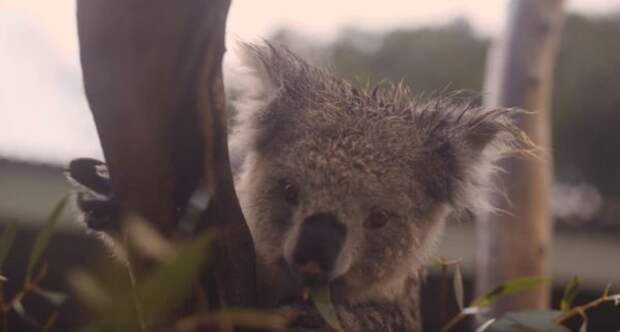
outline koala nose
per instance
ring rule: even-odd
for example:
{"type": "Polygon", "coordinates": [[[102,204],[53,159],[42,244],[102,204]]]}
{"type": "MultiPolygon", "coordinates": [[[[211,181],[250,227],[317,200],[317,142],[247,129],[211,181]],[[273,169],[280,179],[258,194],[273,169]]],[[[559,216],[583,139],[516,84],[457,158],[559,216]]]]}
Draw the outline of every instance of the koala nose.
{"type": "Polygon", "coordinates": [[[316,213],[306,218],[303,223],[300,232],[298,240],[293,253],[293,261],[295,271],[300,274],[306,283],[327,282],[337,258],[342,248],[346,234],[346,226],[338,221],[335,215],[330,213],[316,213]]]}

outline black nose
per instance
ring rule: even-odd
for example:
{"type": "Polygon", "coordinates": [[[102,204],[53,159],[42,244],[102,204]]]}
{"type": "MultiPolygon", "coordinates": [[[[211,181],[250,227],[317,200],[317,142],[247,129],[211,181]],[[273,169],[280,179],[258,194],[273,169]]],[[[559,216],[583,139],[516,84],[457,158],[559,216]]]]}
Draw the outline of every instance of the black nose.
{"type": "Polygon", "coordinates": [[[330,213],[318,213],[307,217],[302,225],[299,237],[294,252],[293,257],[294,269],[301,275],[305,282],[322,282],[327,280],[337,258],[342,248],[346,234],[346,226],[338,221],[335,215],[330,213]]]}

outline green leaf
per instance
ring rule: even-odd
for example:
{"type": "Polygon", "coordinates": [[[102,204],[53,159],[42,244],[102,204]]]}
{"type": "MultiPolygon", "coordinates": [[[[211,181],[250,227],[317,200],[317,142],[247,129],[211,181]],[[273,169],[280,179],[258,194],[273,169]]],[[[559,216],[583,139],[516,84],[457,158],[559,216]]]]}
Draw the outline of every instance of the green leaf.
{"type": "Polygon", "coordinates": [[[482,307],[473,306],[469,306],[462,309],[461,314],[468,316],[473,315],[477,315],[482,314],[486,312],[488,312],[488,308],[482,307]]]}
{"type": "Polygon", "coordinates": [[[602,298],[603,297],[607,297],[609,294],[612,284],[611,282],[607,284],[603,292],[602,298]]]}
{"type": "Polygon", "coordinates": [[[9,223],[4,230],[0,238],[0,272],[3,264],[6,259],[13,244],[17,230],[17,223],[9,223]]]}
{"type": "Polygon", "coordinates": [[[77,270],[69,272],[68,276],[69,282],[73,289],[76,296],[80,302],[90,309],[100,312],[107,308],[111,302],[110,294],[96,278],[93,274],[82,270],[77,270]]]}
{"type": "Polygon", "coordinates": [[[509,280],[502,284],[501,284],[491,291],[473,301],[472,306],[487,306],[492,304],[500,298],[529,290],[546,282],[550,279],[543,277],[535,277],[527,277],[509,280]]]}
{"type": "Polygon", "coordinates": [[[496,320],[495,318],[491,318],[483,323],[477,328],[475,332],[483,332],[487,331],[487,330],[496,320]]]}
{"type": "MultiPolygon", "coordinates": [[[[239,328],[244,331],[286,331],[291,318],[296,317],[295,313],[288,314],[278,311],[270,311],[255,309],[228,308],[222,310],[196,314],[177,321],[175,331],[213,331],[215,327],[232,326],[239,328]],[[210,322],[207,326],[206,322],[210,322]]],[[[217,329],[217,331],[225,330],[227,329],[217,329]]]]}
{"type": "Polygon", "coordinates": [[[493,322],[485,331],[486,332],[560,332],[570,332],[570,330],[563,326],[557,324],[553,321],[561,315],[562,311],[550,310],[543,310],[539,311],[529,311],[511,312],[506,314],[493,322]]]}
{"type": "Polygon", "coordinates": [[[617,294],[609,296],[614,302],[614,306],[616,306],[620,305],[620,294],[617,294]]]}
{"type": "Polygon", "coordinates": [[[208,247],[211,242],[212,237],[210,233],[201,236],[181,248],[175,257],[158,268],[145,279],[143,283],[136,285],[135,293],[129,292],[124,293],[121,298],[112,298],[110,307],[103,310],[102,319],[86,329],[86,331],[141,331],[144,324],[147,331],[153,330],[153,327],[165,320],[182,302],[191,290],[195,289],[199,276],[207,262],[208,252],[208,247]],[[134,294],[137,295],[137,308],[134,299],[134,294]]]}
{"type": "Polygon", "coordinates": [[[68,196],[65,196],[56,206],[48,218],[45,224],[39,232],[35,240],[30,257],[29,258],[25,282],[29,282],[30,281],[35,268],[38,262],[45,250],[53,233],[68,200],[68,196]]]}
{"type": "Polygon", "coordinates": [[[33,289],[33,292],[39,295],[55,306],[59,306],[63,304],[67,299],[68,297],[66,294],[59,292],[47,290],[42,289],[37,287],[33,289]]]}
{"type": "Polygon", "coordinates": [[[571,280],[567,285],[564,291],[560,306],[560,310],[565,311],[570,310],[573,302],[577,294],[578,288],[582,280],[579,276],[574,276],[571,280]]]}
{"type": "Polygon", "coordinates": [[[460,310],[462,311],[464,307],[464,290],[462,276],[459,265],[456,265],[453,277],[453,284],[456,301],[460,310]]]}
{"type": "Polygon", "coordinates": [[[174,258],[176,253],[176,249],[173,244],[163,237],[155,228],[142,218],[136,215],[130,215],[123,221],[124,232],[128,237],[128,243],[131,247],[131,249],[135,249],[136,253],[155,260],[159,262],[167,262],[174,258]]]}
{"type": "Polygon", "coordinates": [[[181,303],[187,294],[196,287],[200,274],[207,262],[208,248],[211,242],[212,238],[211,234],[206,234],[191,243],[186,247],[182,249],[174,260],[168,264],[163,265],[158,271],[149,278],[138,289],[138,296],[144,307],[145,319],[147,323],[156,323],[174,307],[181,303]]]}
{"type": "Polygon", "coordinates": [[[320,314],[323,318],[330,326],[333,330],[340,332],[344,331],[342,328],[335,309],[331,300],[330,289],[328,285],[315,289],[310,289],[310,296],[312,300],[320,314]]]}
{"type": "Polygon", "coordinates": [[[40,329],[40,325],[25,309],[21,301],[22,300],[17,300],[12,303],[12,308],[24,322],[28,323],[28,324],[37,329],[40,329]]]}

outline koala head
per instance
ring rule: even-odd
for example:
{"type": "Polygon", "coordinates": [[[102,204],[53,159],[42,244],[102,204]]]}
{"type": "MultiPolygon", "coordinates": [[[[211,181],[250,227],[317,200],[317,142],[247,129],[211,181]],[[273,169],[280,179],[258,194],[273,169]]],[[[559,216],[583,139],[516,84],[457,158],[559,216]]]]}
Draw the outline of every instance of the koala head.
{"type": "Polygon", "coordinates": [[[345,290],[353,297],[366,298],[400,289],[405,279],[418,271],[428,258],[450,211],[489,209],[485,195],[489,188],[487,179],[500,155],[518,146],[521,139],[520,132],[508,119],[509,110],[501,109],[488,110],[475,106],[470,99],[457,95],[428,97],[414,97],[402,84],[381,89],[359,89],[323,70],[309,65],[285,48],[267,44],[263,46],[243,45],[243,58],[255,80],[253,93],[239,105],[239,123],[232,137],[232,148],[245,150],[237,185],[238,194],[254,239],[258,256],[267,265],[284,266],[304,284],[331,283],[345,290]]]}

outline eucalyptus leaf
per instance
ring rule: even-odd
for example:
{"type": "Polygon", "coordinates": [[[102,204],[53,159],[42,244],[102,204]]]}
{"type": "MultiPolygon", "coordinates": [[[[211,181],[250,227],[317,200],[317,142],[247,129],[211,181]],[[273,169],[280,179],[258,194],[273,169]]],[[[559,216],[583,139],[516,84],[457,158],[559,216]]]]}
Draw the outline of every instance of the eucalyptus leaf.
{"type": "Polygon", "coordinates": [[[475,315],[482,314],[488,311],[488,308],[484,307],[469,306],[462,309],[461,313],[464,315],[475,315]]]}
{"type": "Polygon", "coordinates": [[[112,298],[110,307],[102,311],[103,319],[86,328],[85,331],[142,331],[144,326],[148,332],[165,320],[180,305],[191,290],[195,289],[199,276],[207,262],[209,252],[208,248],[212,238],[210,233],[199,237],[188,244],[182,246],[174,258],[157,269],[135,288],[135,294],[124,294],[119,298],[112,298]],[[137,305],[134,296],[138,297],[137,305]]]}
{"type": "Polygon", "coordinates": [[[563,326],[556,324],[554,320],[562,314],[562,311],[550,310],[543,310],[539,311],[526,311],[512,312],[508,313],[494,321],[485,331],[486,332],[560,332],[570,332],[570,330],[563,326]]]}
{"type": "Polygon", "coordinates": [[[487,306],[492,304],[500,298],[529,290],[542,284],[548,282],[549,278],[536,276],[534,277],[527,277],[509,280],[501,284],[491,291],[474,300],[472,306],[487,306]]]}
{"type": "Polygon", "coordinates": [[[39,288],[34,288],[33,291],[36,294],[42,297],[52,304],[56,306],[59,306],[63,304],[68,298],[69,297],[65,294],[60,292],[47,290],[39,288]]]}
{"type": "Polygon", "coordinates": [[[123,222],[125,234],[127,234],[128,238],[128,242],[132,249],[136,249],[137,253],[145,257],[151,258],[160,262],[167,262],[174,258],[176,253],[176,249],[173,244],[164,238],[153,226],[149,224],[142,218],[136,215],[131,215],[123,222]]]}
{"type": "Polygon", "coordinates": [[[582,280],[579,276],[574,276],[571,280],[567,285],[565,289],[560,305],[560,310],[565,311],[570,310],[573,302],[577,294],[578,288],[582,280]]]}
{"type": "Polygon", "coordinates": [[[456,301],[460,311],[462,311],[464,307],[464,290],[462,276],[460,268],[461,267],[457,264],[455,267],[455,269],[453,277],[453,285],[456,301]]]}
{"type": "Polygon", "coordinates": [[[340,332],[344,331],[341,325],[339,320],[335,309],[331,300],[330,289],[328,285],[313,289],[310,290],[310,296],[317,309],[324,320],[328,323],[330,327],[336,331],[340,332]]]}
{"type": "Polygon", "coordinates": [[[611,295],[610,297],[614,302],[614,306],[616,306],[620,305],[620,294],[614,294],[616,295],[611,295]]]}
{"type": "Polygon", "coordinates": [[[68,277],[69,281],[74,291],[74,293],[81,303],[82,303],[90,309],[100,312],[106,308],[111,302],[110,295],[100,282],[100,281],[96,279],[94,275],[88,272],[81,270],[70,271],[68,277]]]}
{"type": "Polygon", "coordinates": [[[68,196],[65,196],[55,207],[46,222],[37,235],[29,258],[26,276],[26,282],[30,281],[35,268],[38,262],[45,250],[55,230],[55,228],[65,207],[68,200],[68,196]]]}
{"type": "Polygon", "coordinates": [[[40,329],[40,324],[27,312],[22,303],[21,300],[17,300],[13,302],[11,307],[23,321],[35,328],[40,329]]]}
{"type": "Polygon", "coordinates": [[[0,271],[2,270],[2,266],[7,257],[12,246],[17,232],[17,223],[10,223],[6,225],[6,226],[0,238],[0,271]]]}
{"type": "Polygon", "coordinates": [[[494,318],[492,318],[483,323],[477,328],[475,332],[483,332],[487,331],[487,329],[497,320],[494,318]]]}
{"type": "Polygon", "coordinates": [[[146,322],[154,324],[158,323],[173,308],[180,304],[190,291],[195,288],[203,268],[207,263],[210,243],[212,242],[212,238],[211,234],[203,234],[202,236],[180,250],[178,255],[171,261],[165,264],[149,278],[145,282],[138,286],[137,293],[139,298],[142,302],[146,322]]]}
{"type": "Polygon", "coordinates": [[[607,297],[609,294],[612,284],[611,282],[607,284],[603,292],[603,297],[607,297]]]}
{"type": "Polygon", "coordinates": [[[245,331],[287,331],[288,324],[291,318],[296,316],[294,313],[287,314],[280,312],[255,309],[248,309],[230,308],[217,311],[197,314],[183,318],[175,323],[175,331],[200,331],[207,330],[212,331],[207,327],[228,326],[232,325],[245,331]]]}

